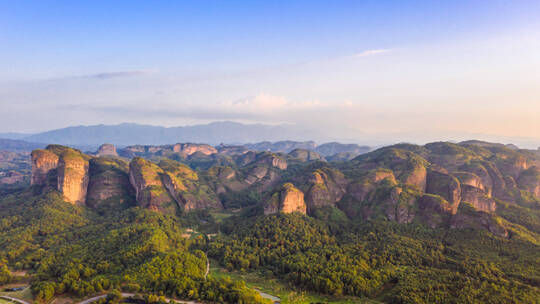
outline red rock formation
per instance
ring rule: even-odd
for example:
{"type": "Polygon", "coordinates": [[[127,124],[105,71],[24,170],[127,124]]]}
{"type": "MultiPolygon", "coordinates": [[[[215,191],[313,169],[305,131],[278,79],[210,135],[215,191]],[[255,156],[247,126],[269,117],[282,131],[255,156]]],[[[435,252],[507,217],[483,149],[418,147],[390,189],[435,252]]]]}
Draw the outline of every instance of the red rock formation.
{"type": "Polygon", "coordinates": [[[61,154],[58,162],[57,175],[58,173],[57,188],[63,195],[65,201],[75,204],[85,204],[89,180],[89,164],[88,159],[81,155],[81,153],[76,153],[69,150],[61,154]]]}
{"type": "Polygon", "coordinates": [[[185,153],[187,155],[191,155],[195,153],[196,152],[200,152],[207,155],[218,153],[218,151],[212,146],[205,144],[183,143],[178,143],[173,146],[173,152],[181,153],[185,153]]]}
{"type": "Polygon", "coordinates": [[[487,212],[494,212],[496,209],[496,202],[492,198],[488,197],[482,189],[478,188],[468,185],[461,185],[461,201],[469,203],[477,210],[487,212]]]}
{"type": "Polygon", "coordinates": [[[59,157],[54,153],[48,150],[39,149],[33,151],[31,155],[32,160],[31,183],[32,185],[36,185],[45,186],[47,183],[47,176],[51,170],[56,170],[58,163],[59,157]]]}
{"type": "Polygon", "coordinates": [[[304,196],[303,192],[298,189],[290,183],[285,183],[278,192],[274,193],[270,199],[266,204],[264,208],[264,213],[268,215],[280,212],[285,213],[299,212],[305,214],[306,214],[306,205],[304,201],[304,196]]]}
{"type": "Polygon", "coordinates": [[[426,193],[432,194],[439,195],[445,199],[449,202],[453,213],[457,212],[457,209],[461,200],[461,189],[459,181],[452,175],[437,171],[430,170],[427,175],[426,193]]]}
{"type": "Polygon", "coordinates": [[[102,144],[98,149],[96,153],[97,156],[118,156],[115,145],[110,144],[102,144]]]}
{"type": "Polygon", "coordinates": [[[136,192],[136,197],[138,205],[149,209],[167,213],[175,213],[176,207],[176,203],[163,184],[161,179],[161,175],[165,174],[161,168],[155,164],[136,156],[130,163],[129,168],[129,175],[130,181],[136,192]]]}

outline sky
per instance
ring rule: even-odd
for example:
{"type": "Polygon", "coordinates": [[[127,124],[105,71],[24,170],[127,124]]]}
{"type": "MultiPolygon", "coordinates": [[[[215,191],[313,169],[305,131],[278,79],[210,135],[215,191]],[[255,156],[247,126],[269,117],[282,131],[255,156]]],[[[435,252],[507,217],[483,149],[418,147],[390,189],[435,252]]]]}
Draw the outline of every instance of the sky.
{"type": "Polygon", "coordinates": [[[36,132],[76,125],[113,124],[128,122],[167,126],[178,126],[227,120],[247,123],[292,124],[322,130],[339,138],[358,142],[378,140],[387,142],[480,139],[521,143],[528,146],[540,146],[540,1],[473,1],[115,1],[0,1],[0,132],[36,132]]]}

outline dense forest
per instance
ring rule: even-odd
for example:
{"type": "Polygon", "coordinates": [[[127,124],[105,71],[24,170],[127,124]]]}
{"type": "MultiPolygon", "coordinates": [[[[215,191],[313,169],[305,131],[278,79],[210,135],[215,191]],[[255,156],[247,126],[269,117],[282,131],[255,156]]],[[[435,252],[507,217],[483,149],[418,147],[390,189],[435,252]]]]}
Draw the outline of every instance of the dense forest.
{"type": "Polygon", "coordinates": [[[58,193],[53,192],[35,197],[30,190],[3,199],[0,206],[0,281],[8,281],[7,260],[14,268],[35,271],[32,289],[37,301],[47,302],[57,295],[68,293],[77,297],[83,297],[108,290],[121,289],[132,292],[142,292],[160,294],[178,298],[201,300],[223,303],[267,303],[254,291],[246,287],[244,283],[225,279],[204,278],[206,267],[206,254],[199,250],[191,250],[191,241],[182,236],[182,228],[175,217],[135,207],[100,214],[86,208],[74,206],[63,201],[58,193]]]}
{"type": "Polygon", "coordinates": [[[399,303],[533,303],[539,299],[540,270],[538,256],[538,245],[522,240],[502,240],[485,232],[469,230],[461,231],[447,231],[432,229],[416,224],[404,225],[388,222],[371,221],[363,223],[351,223],[337,210],[324,210],[333,216],[317,219],[309,218],[297,214],[262,217],[241,226],[237,226],[237,219],[232,219],[225,229],[229,232],[219,239],[208,244],[209,254],[219,260],[225,267],[242,271],[253,271],[261,268],[274,275],[302,288],[336,296],[351,295],[382,299],[386,302],[399,303]]]}

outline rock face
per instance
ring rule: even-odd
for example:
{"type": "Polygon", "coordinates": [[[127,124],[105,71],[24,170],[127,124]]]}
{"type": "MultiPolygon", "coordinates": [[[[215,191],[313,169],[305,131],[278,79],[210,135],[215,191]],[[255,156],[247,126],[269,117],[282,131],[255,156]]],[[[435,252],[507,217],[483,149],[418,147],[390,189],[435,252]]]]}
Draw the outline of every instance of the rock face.
{"type": "Polygon", "coordinates": [[[418,202],[418,216],[432,228],[439,227],[443,224],[448,222],[454,212],[454,207],[443,198],[441,196],[429,194],[424,194],[418,202]]]}
{"type": "Polygon", "coordinates": [[[264,165],[277,168],[281,170],[287,169],[288,164],[284,157],[279,154],[274,153],[270,152],[256,152],[250,151],[240,155],[236,155],[235,161],[238,166],[243,167],[251,165],[264,165]]]}
{"type": "Polygon", "coordinates": [[[210,208],[221,209],[222,205],[219,199],[209,186],[203,183],[199,178],[197,173],[187,166],[172,160],[162,160],[158,165],[166,172],[162,176],[162,181],[164,185],[175,200],[184,211],[198,210],[210,208]]]}
{"type": "Polygon", "coordinates": [[[444,198],[448,202],[450,203],[453,213],[457,212],[457,209],[461,200],[461,189],[459,181],[453,176],[439,171],[430,170],[427,175],[426,193],[438,195],[444,198]]]}
{"type": "MultiPolygon", "coordinates": [[[[482,187],[478,187],[483,189],[489,197],[492,195],[493,184],[489,173],[487,169],[479,162],[472,162],[463,166],[462,165],[461,170],[474,174],[474,175],[479,177],[482,185],[482,187]]],[[[468,183],[473,186],[475,185],[468,183]]]]}
{"type": "Polygon", "coordinates": [[[90,181],[88,186],[87,201],[87,206],[95,208],[105,204],[108,200],[112,200],[115,203],[121,203],[133,196],[135,192],[129,180],[129,165],[127,161],[117,158],[99,157],[90,160],[90,167],[89,171],[90,175],[90,181]]]}
{"type": "Polygon", "coordinates": [[[186,155],[190,155],[195,153],[196,152],[200,152],[204,154],[209,155],[214,154],[218,152],[215,147],[205,144],[183,143],[178,143],[173,146],[173,152],[181,153],[185,153],[186,155]]]}
{"type": "Polygon", "coordinates": [[[532,193],[536,198],[540,198],[540,168],[534,166],[526,170],[521,173],[517,181],[517,184],[520,189],[526,190],[532,193]]]}
{"type": "Polygon", "coordinates": [[[118,156],[118,154],[114,145],[110,144],[102,144],[98,149],[96,153],[97,156],[118,156]]]}
{"type": "Polygon", "coordinates": [[[473,229],[484,229],[500,237],[507,238],[509,234],[503,225],[495,218],[489,214],[484,212],[476,212],[472,206],[466,203],[461,204],[457,214],[453,215],[450,221],[450,228],[457,228],[462,229],[466,228],[473,229]]]}
{"type": "Polygon", "coordinates": [[[318,160],[322,161],[326,160],[319,154],[315,152],[309,150],[303,149],[295,149],[288,154],[291,158],[299,160],[303,162],[313,161],[318,160]]]}
{"type": "Polygon", "coordinates": [[[286,160],[284,158],[272,153],[262,153],[264,154],[257,155],[256,162],[258,164],[266,164],[279,169],[282,170],[286,170],[288,165],[286,160]]]}
{"type": "Polygon", "coordinates": [[[33,185],[45,186],[47,183],[47,176],[51,171],[56,170],[58,165],[59,157],[58,155],[48,150],[39,149],[33,151],[31,155],[32,160],[31,183],[33,185]]]}
{"type": "Polygon", "coordinates": [[[59,158],[57,171],[58,177],[58,185],[57,189],[63,194],[65,201],[75,204],[83,204],[86,202],[86,198],[89,181],[89,164],[88,157],[86,157],[81,153],[77,153],[73,151],[67,150],[59,158]]]}
{"type": "Polygon", "coordinates": [[[273,194],[269,201],[265,204],[264,211],[265,215],[278,213],[285,213],[299,212],[305,214],[306,214],[306,205],[304,201],[304,196],[303,192],[290,183],[287,183],[282,186],[280,190],[273,194]]]}
{"type": "Polygon", "coordinates": [[[236,170],[228,166],[214,166],[207,171],[208,175],[211,179],[212,187],[217,194],[225,193],[230,191],[233,192],[237,192],[242,190],[248,187],[245,183],[238,179],[238,175],[236,170]]]}
{"type": "Polygon", "coordinates": [[[472,186],[473,187],[478,188],[484,191],[486,190],[484,186],[483,182],[481,178],[475,174],[470,172],[454,172],[453,174],[459,181],[461,185],[461,186],[466,185],[472,186]]]}
{"type": "Polygon", "coordinates": [[[86,197],[89,180],[89,161],[90,157],[77,150],[57,145],[50,145],[44,150],[34,150],[32,153],[32,172],[31,183],[35,185],[53,188],[62,193],[65,201],[75,204],[84,204],[86,201],[86,197]]]}
{"type": "Polygon", "coordinates": [[[136,199],[139,206],[161,212],[174,214],[176,210],[176,203],[173,197],[171,196],[162,182],[161,177],[165,172],[157,165],[151,162],[136,156],[130,163],[129,168],[129,179],[135,190],[136,194],[136,199]]]}
{"type": "Polygon", "coordinates": [[[306,203],[308,211],[311,213],[315,208],[325,206],[334,206],[343,196],[345,194],[347,182],[344,176],[340,171],[334,169],[323,167],[325,168],[318,169],[310,173],[308,180],[308,184],[306,188],[306,203]]]}
{"type": "Polygon", "coordinates": [[[413,186],[419,190],[424,192],[426,185],[427,170],[426,168],[429,163],[422,157],[412,152],[406,150],[395,148],[384,148],[377,151],[360,156],[354,159],[363,163],[362,166],[366,169],[386,168],[392,170],[396,179],[402,182],[413,186]]]}
{"type": "Polygon", "coordinates": [[[492,198],[488,197],[482,189],[468,185],[461,185],[461,201],[469,203],[477,210],[487,212],[494,212],[496,209],[496,202],[492,198]]]}

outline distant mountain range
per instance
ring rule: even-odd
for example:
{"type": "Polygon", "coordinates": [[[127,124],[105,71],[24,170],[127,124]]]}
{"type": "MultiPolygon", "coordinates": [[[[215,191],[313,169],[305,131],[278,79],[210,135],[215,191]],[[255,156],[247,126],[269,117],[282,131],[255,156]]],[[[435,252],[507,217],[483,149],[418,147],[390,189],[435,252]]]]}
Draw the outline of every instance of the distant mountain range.
{"type": "Polygon", "coordinates": [[[43,148],[47,145],[46,144],[27,142],[27,141],[11,139],[0,138],[0,150],[11,151],[20,152],[27,151],[31,151],[35,149],[43,148]]]}
{"type": "Polygon", "coordinates": [[[34,134],[0,133],[0,138],[24,140],[28,142],[49,143],[77,146],[92,146],[96,147],[104,143],[110,143],[120,146],[125,146],[138,144],[151,145],[158,145],[181,142],[207,143],[211,145],[241,143],[266,141],[324,139],[317,131],[307,130],[300,127],[289,125],[279,125],[245,124],[233,122],[214,122],[209,124],[175,127],[166,127],[126,123],[114,125],[75,126],[34,134]]]}

